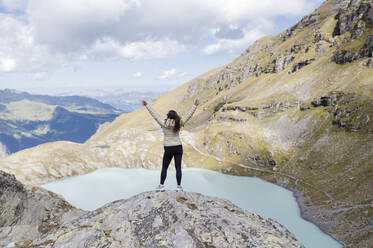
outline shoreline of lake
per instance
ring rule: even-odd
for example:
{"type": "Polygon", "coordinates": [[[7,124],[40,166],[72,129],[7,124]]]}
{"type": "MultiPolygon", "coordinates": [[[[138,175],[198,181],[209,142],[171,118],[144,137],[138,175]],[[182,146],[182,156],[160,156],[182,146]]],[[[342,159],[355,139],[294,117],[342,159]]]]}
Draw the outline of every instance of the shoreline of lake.
{"type": "Polygon", "coordinates": [[[326,228],[323,223],[321,223],[314,218],[310,217],[309,216],[305,214],[305,211],[306,207],[304,203],[304,199],[302,195],[294,189],[292,188],[289,189],[284,187],[286,189],[292,191],[295,199],[299,208],[300,212],[300,217],[305,220],[308,221],[316,226],[325,234],[329,236],[339,243],[343,246],[345,245],[345,244],[338,240],[324,229],[326,228]]]}

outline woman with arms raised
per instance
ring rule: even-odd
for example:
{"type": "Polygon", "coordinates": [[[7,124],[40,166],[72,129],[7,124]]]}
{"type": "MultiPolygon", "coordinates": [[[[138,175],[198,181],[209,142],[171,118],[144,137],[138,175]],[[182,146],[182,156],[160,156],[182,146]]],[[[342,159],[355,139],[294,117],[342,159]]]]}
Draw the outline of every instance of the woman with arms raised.
{"type": "Polygon", "coordinates": [[[164,151],[161,174],[160,183],[157,188],[157,190],[164,191],[164,182],[166,178],[167,174],[167,169],[173,157],[174,159],[176,171],[177,186],[177,190],[182,191],[181,180],[182,176],[181,165],[183,150],[182,144],[179,135],[180,130],[190,118],[191,118],[199,104],[199,100],[197,98],[194,103],[194,104],[185,116],[181,118],[175,110],[170,110],[167,114],[167,118],[163,120],[152,108],[147,102],[143,100],[142,103],[147,109],[152,116],[162,128],[164,136],[164,151]]]}

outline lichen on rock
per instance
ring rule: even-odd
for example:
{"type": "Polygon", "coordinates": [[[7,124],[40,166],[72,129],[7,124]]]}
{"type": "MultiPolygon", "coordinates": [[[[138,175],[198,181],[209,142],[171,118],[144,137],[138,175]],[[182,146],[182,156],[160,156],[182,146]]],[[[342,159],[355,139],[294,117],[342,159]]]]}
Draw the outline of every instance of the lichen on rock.
{"type": "Polygon", "coordinates": [[[74,208],[57,195],[36,187],[28,190],[12,175],[0,171],[0,246],[10,248],[61,247],[80,247],[84,248],[93,247],[177,247],[181,248],[218,247],[260,247],[264,248],[277,247],[283,247],[296,248],[303,247],[297,240],[285,227],[270,219],[265,219],[256,214],[250,213],[237,207],[227,200],[206,196],[198,193],[170,191],[160,192],[154,191],[141,193],[128,199],[118,200],[108,204],[94,211],[85,211],[74,208]]]}
{"type": "Polygon", "coordinates": [[[84,212],[72,206],[60,197],[53,193],[42,189],[38,187],[28,188],[24,186],[21,182],[17,181],[13,175],[0,171],[0,246],[4,247],[9,244],[22,243],[31,243],[32,240],[41,236],[42,234],[47,233],[64,222],[80,215],[84,212]]]}
{"type": "Polygon", "coordinates": [[[47,247],[68,247],[72,246],[81,247],[174,247],[181,248],[214,247],[218,248],[231,247],[261,247],[265,248],[276,247],[303,247],[291,233],[284,227],[270,219],[265,219],[256,214],[250,213],[237,207],[227,200],[206,196],[198,193],[169,191],[161,192],[152,191],[139,194],[128,199],[120,200],[107,204],[101,208],[87,213],[79,218],[66,223],[39,239],[33,241],[31,245],[47,247]],[[46,244],[47,240],[51,244],[46,244]]]}

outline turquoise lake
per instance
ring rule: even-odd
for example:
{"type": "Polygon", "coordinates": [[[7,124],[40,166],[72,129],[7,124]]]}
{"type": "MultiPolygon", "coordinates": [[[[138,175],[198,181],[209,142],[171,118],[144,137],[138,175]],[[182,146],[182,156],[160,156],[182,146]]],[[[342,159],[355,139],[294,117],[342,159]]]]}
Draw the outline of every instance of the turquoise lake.
{"type": "MultiPolygon", "coordinates": [[[[324,233],[316,226],[300,217],[300,211],[292,192],[274,184],[265,181],[258,178],[226,175],[218,172],[203,169],[191,168],[183,169],[182,185],[185,191],[197,192],[208,195],[226,199],[245,210],[259,214],[263,217],[275,220],[284,226],[297,237],[300,242],[307,248],[338,248],[343,246],[329,236],[324,233]]],[[[145,191],[149,191],[154,190],[159,183],[160,171],[137,168],[133,169],[113,168],[104,168],[85,175],[71,177],[66,179],[55,182],[42,185],[42,187],[61,195],[69,202],[76,207],[86,210],[93,210],[115,200],[127,198],[145,191]]],[[[165,184],[166,190],[172,190],[176,189],[175,170],[169,170],[165,184]]]]}

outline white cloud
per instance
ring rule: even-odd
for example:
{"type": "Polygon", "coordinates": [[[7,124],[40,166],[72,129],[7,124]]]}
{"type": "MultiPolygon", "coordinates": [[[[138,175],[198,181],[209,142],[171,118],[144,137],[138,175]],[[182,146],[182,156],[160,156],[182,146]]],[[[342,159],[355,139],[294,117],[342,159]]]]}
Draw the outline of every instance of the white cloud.
{"type": "Polygon", "coordinates": [[[178,73],[176,69],[175,68],[171,68],[171,69],[165,71],[157,78],[160,80],[168,79],[178,77],[183,77],[187,75],[187,72],[178,73]]]}
{"type": "Polygon", "coordinates": [[[160,81],[161,80],[168,79],[176,75],[176,70],[177,69],[174,68],[170,69],[166,71],[163,72],[162,75],[159,76],[160,81]]]}
{"type": "Polygon", "coordinates": [[[264,28],[248,29],[250,28],[243,30],[244,35],[242,38],[238,39],[231,39],[223,38],[217,39],[215,43],[214,44],[210,44],[206,46],[202,49],[203,54],[208,55],[210,55],[218,53],[223,53],[234,54],[238,51],[242,51],[251,43],[265,35],[261,30],[265,30],[269,28],[264,28]]]}
{"type": "Polygon", "coordinates": [[[136,59],[153,58],[164,58],[173,56],[185,50],[185,46],[181,44],[174,40],[166,39],[165,40],[155,41],[134,42],[124,45],[120,50],[120,55],[124,57],[136,59]]]}
{"type": "Polygon", "coordinates": [[[137,72],[133,74],[133,77],[136,78],[140,78],[144,75],[140,72],[137,72]]]}
{"type": "Polygon", "coordinates": [[[272,18],[283,15],[297,16],[310,12],[319,2],[319,0],[229,0],[187,0],[183,1],[167,0],[62,0],[0,0],[0,7],[9,10],[24,10],[23,15],[7,14],[0,14],[0,71],[30,71],[34,72],[47,71],[53,66],[62,65],[79,60],[88,60],[94,58],[124,58],[136,60],[154,58],[159,59],[171,57],[188,50],[202,46],[204,55],[219,53],[229,53],[238,54],[254,40],[272,28],[268,24],[272,18]]]}
{"type": "Polygon", "coordinates": [[[91,50],[89,54],[93,57],[97,56],[104,57],[121,57],[138,60],[136,59],[160,58],[164,58],[173,56],[185,50],[185,46],[181,44],[174,40],[167,39],[156,41],[146,40],[148,41],[135,42],[129,43],[122,45],[117,41],[109,37],[104,38],[96,41],[91,50]]]}
{"type": "Polygon", "coordinates": [[[253,0],[207,0],[203,1],[195,0],[173,1],[175,0],[144,0],[140,1],[132,0],[108,0],[104,1],[94,0],[30,0],[28,10],[30,23],[34,31],[35,40],[54,49],[72,52],[86,49],[96,43],[96,41],[107,37],[122,44],[137,44],[148,41],[159,41],[167,39],[176,41],[181,44],[197,44],[210,36],[208,31],[215,28],[224,29],[231,26],[236,27],[237,31],[258,19],[266,19],[281,15],[299,15],[310,11],[318,0],[265,0],[261,1],[253,0]]]}
{"type": "Polygon", "coordinates": [[[179,73],[178,76],[179,77],[183,77],[187,75],[189,73],[185,72],[181,72],[183,73],[179,73]]]}
{"type": "Polygon", "coordinates": [[[37,73],[33,73],[31,77],[32,77],[33,80],[40,80],[44,79],[45,75],[46,77],[46,72],[35,72],[37,73]]]}
{"type": "Polygon", "coordinates": [[[314,6],[315,0],[284,0],[280,1],[276,0],[264,0],[260,1],[254,0],[232,0],[228,1],[224,0],[212,0],[208,1],[199,2],[207,8],[209,8],[222,18],[224,20],[229,23],[237,23],[243,20],[247,21],[252,20],[256,18],[260,18],[271,17],[279,15],[288,15],[286,14],[295,15],[303,14],[306,12],[311,11],[314,6]]]}
{"type": "Polygon", "coordinates": [[[0,58],[0,71],[5,72],[10,72],[14,70],[15,70],[16,66],[16,61],[14,59],[10,58],[0,58]]]}
{"type": "Polygon", "coordinates": [[[0,43],[0,71],[4,72],[17,71],[41,71],[41,68],[46,68],[54,64],[61,65],[64,60],[63,56],[57,54],[53,54],[45,47],[36,43],[32,34],[32,28],[24,22],[18,20],[10,15],[0,14],[0,32],[1,36],[0,43]]]}
{"type": "Polygon", "coordinates": [[[126,31],[122,26],[121,18],[129,9],[138,5],[138,1],[134,0],[107,0],[103,1],[99,0],[30,0],[28,10],[30,23],[33,27],[34,35],[37,41],[54,49],[59,50],[72,52],[82,50],[86,47],[92,45],[96,40],[106,36],[111,36],[120,28],[119,32],[126,31]]]}

